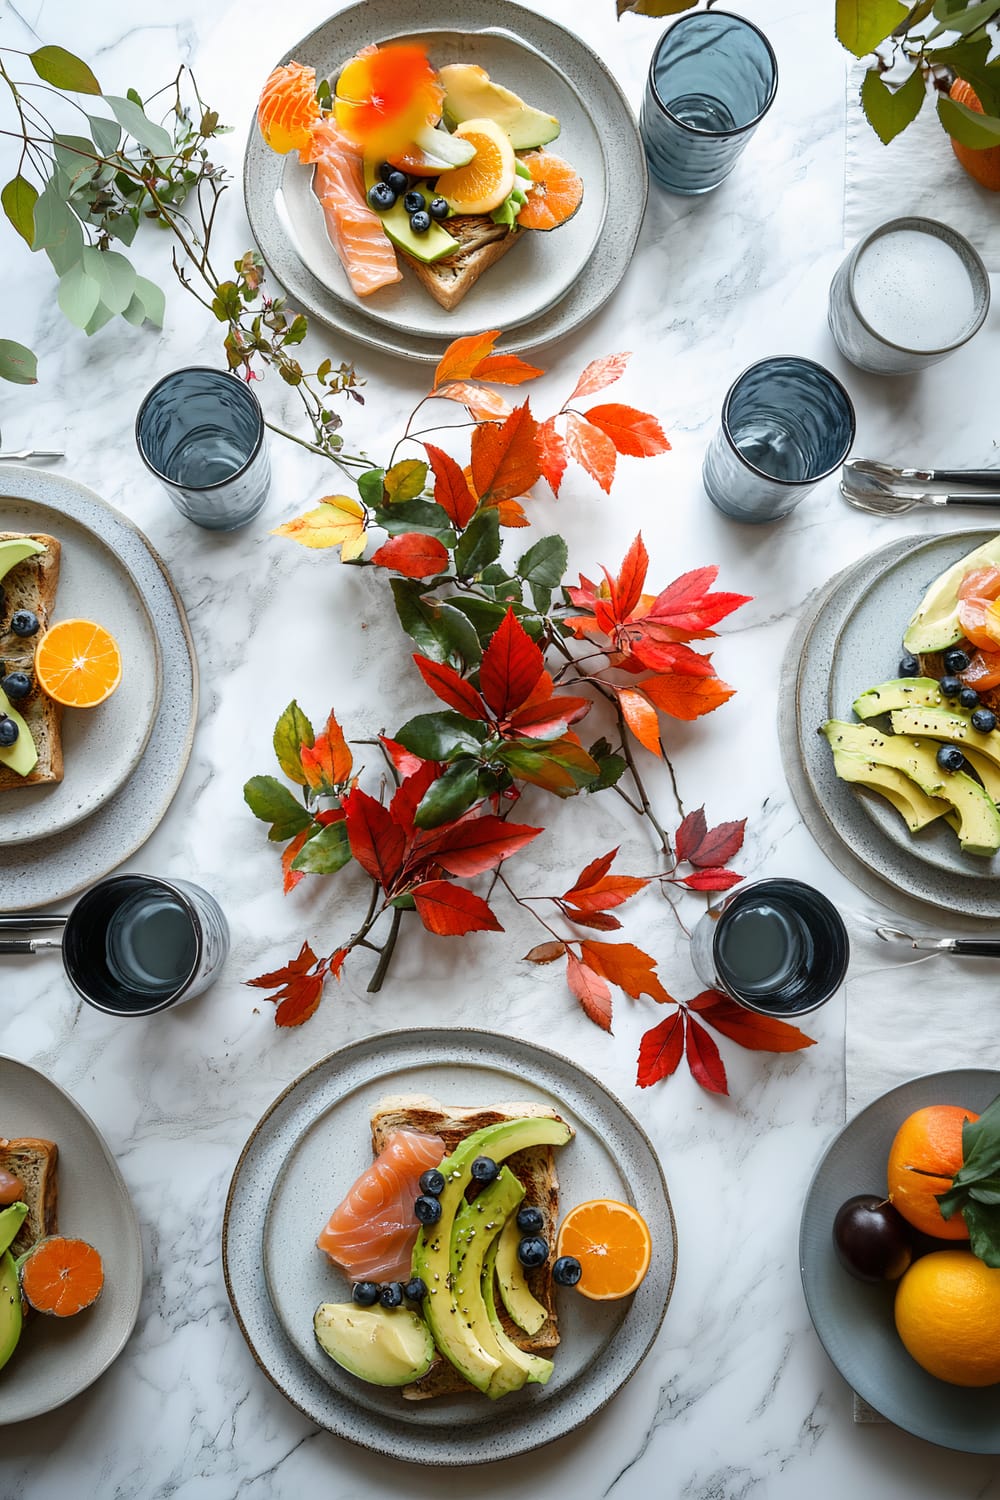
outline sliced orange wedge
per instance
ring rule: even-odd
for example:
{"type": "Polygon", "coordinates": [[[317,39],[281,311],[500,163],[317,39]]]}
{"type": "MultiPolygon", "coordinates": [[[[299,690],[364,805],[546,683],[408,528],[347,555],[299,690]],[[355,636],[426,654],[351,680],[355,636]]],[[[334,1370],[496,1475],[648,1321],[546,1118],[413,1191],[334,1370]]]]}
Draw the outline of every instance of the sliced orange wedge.
{"type": "Polygon", "coordinates": [[[118,687],[122,674],[121,656],[117,643],[107,630],[91,621],[74,619],[59,622],[48,630],[38,643],[35,655],[35,675],[43,691],[56,702],[68,707],[89,708],[104,702],[118,687]]]}
{"type": "Polygon", "coordinates": [[[455,130],[454,135],[475,147],[475,155],[467,164],[440,174],[437,181],[437,195],[443,197],[457,214],[486,214],[499,207],[513,189],[516,173],[514,150],[506,133],[496,122],[485,118],[466,121],[455,130]]]}
{"type": "Polygon", "coordinates": [[[559,227],[577,212],[583,198],[583,183],[579,175],[571,165],[552,152],[535,151],[523,155],[521,159],[531,174],[534,186],[528,192],[526,202],[517,217],[518,227],[546,231],[559,227]]]}
{"type": "Polygon", "coordinates": [[[562,1222],[557,1239],[556,1257],[573,1256],[580,1262],[582,1273],[575,1289],[592,1300],[617,1300],[634,1292],[643,1279],[650,1264],[652,1244],[649,1229],[641,1215],[629,1205],[612,1200],[589,1200],[573,1208],[562,1222]]]}
{"type": "Polygon", "coordinates": [[[292,61],[274,69],[264,84],[259,101],[257,114],[259,127],[266,144],[278,154],[286,154],[296,148],[302,153],[308,148],[311,132],[321,115],[316,96],[316,76],[313,68],[292,61]]]}

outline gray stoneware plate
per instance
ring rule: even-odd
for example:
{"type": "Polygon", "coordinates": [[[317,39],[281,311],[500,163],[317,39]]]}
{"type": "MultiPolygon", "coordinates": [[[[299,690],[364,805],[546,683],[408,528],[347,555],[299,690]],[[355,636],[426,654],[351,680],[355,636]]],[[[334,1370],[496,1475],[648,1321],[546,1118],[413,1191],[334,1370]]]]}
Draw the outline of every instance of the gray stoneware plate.
{"type": "Polygon", "coordinates": [[[0,1373],[0,1426],[30,1419],[57,1408],[89,1387],[118,1357],[132,1333],[139,1311],[143,1277],[141,1236],[133,1204],[113,1156],[94,1123],[67,1093],[37,1070],[10,1057],[0,1055],[0,1132],[11,1138],[27,1136],[53,1140],[58,1148],[58,1223],[60,1232],[86,1239],[98,1249],[103,1261],[106,1285],[94,1307],[68,1320],[34,1316],[24,1329],[15,1353],[0,1373]]]}
{"type": "Polygon", "coordinates": [[[250,1350],[265,1373],[290,1401],[320,1426],[375,1452],[424,1464],[463,1465],[491,1462],[538,1448],[586,1422],[622,1388],[648,1352],[666,1313],[676,1269],[676,1232],[665,1180],[653,1147],[633,1117],[598,1081],[560,1055],[512,1037],[479,1030],[417,1029],[375,1035],[332,1054],[296,1079],[264,1114],[243,1150],[230,1187],[223,1228],[223,1262],[230,1299],[250,1350]],[[371,1160],[370,1115],[383,1094],[426,1092],[454,1105],[523,1100],[549,1101],[576,1131],[575,1139],[557,1153],[561,1209],[586,1199],[606,1196],[633,1202],[649,1223],[653,1244],[652,1266],[634,1297],[622,1303],[590,1303],[569,1291],[559,1297],[561,1340],[549,1386],[531,1387],[493,1403],[474,1394],[420,1403],[354,1379],[314,1349],[311,1318],[319,1302],[346,1300],[350,1284],[315,1246],[315,1238],[353,1180],[371,1160]]]}
{"type": "MultiPolygon", "coordinates": [[[[434,67],[464,62],[481,65],[492,78],[560,119],[561,131],[551,148],[572,163],[584,181],[584,197],[578,213],[556,231],[521,234],[519,244],[480,278],[455,311],[445,312],[414,276],[404,256],[398,258],[403,280],[359,300],[326,233],[323,210],[311,187],[313,168],[301,165],[296,151],[285,157],[276,204],[299,258],[341,302],[363,309],[371,320],[400,332],[433,337],[444,329],[454,338],[498,326],[514,328],[542,315],[568,291],[585,269],[593,253],[607,214],[607,169],[602,142],[588,110],[573,85],[539,53],[505,31],[423,30],[414,38],[423,44],[434,67]]],[[[332,58],[325,48],[310,55],[323,57],[316,74],[329,73],[333,88],[343,53],[332,58]]]]}
{"type": "Polygon", "coordinates": [[[1000,1091],[1000,1072],[965,1068],[921,1077],[891,1090],[858,1114],[836,1137],[821,1160],[805,1197],[800,1228],[800,1274],[809,1314],[825,1350],[844,1379],[879,1414],[906,1431],[944,1447],[971,1453],[1000,1454],[1000,1400],[996,1386],[979,1389],[958,1388],[930,1376],[909,1356],[894,1330],[892,1285],[861,1283],[840,1266],[833,1247],[832,1226],[837,1210],[846,1199],[862,1192],[884,1192],[887,1153],[900,1123],[913,1111],[932,1104],[955,1104],[980,1113],[1000,1091]]]}
{"type": "Polygon", "coordinates": [[[161,697],[161,663],[156,631],[141,594],[124,563],[102,537],[103,514],[85,524],[44,503],[15,499],[3,492],[4,476],[0,473],[0,530],[51,534],[61,543],[60,576],[53,621],[75,618],[94,619],[113,634],[122,653],[122,681],[112,697],[93,710],[65,710],[62,718],[63,782],[12,789],[0,798],[0,848],[58,834],[89,816],[122,786],[141,758],[155,721],[161,697]]]}
{"type": "Polygon", "coordinates": [[[1,482],[4,495],[57,510],[66,521],[99,533],[107,548],[119,558],[156,625],[162,675],[161,702],[141,759],[114,796],[89,817],[59,834],[16,846],[4,853],[0,909],[13,913],[55,903],[91,885],[138,850],[157,827],[176,792],[190,754],[198,703],[197,666],[184,608],[163,563],[141,531],[84,485],[55,474],[26,467],[5,466],[1,482]]]}
{"type": "Polygon", "coordinates": [[[309,184],[303,169],[288,164],[265,146],[255,124],[251,127],[244,164],[244,188],[249,221],[267,264],[298,304],[336,330],[374,348],[419,361],[436,362],[452,338],[483,327],[520,325],[502,344],[508,352],[535,349],[564,336],[591,318],[616,289],[631,259],[643,217],[647,187],[645,155],[634,116],[621,89],[598,56],[567,29],[509,0],[466,0],[461,9],[461,32],[455,30],[456,11],[450,0],[362,0],[337,14],[284,54],[328,74],[365,43],[404,35],[445,36],[448,47],[485,61],[487,51],[500,81],[560,116],[564,129],[555,143],[585,178],[584,203],[575,219],[550,234],[533,234],[488,272],[451,315],[438,307],[406,269],[403,282],[374,295],[378,302],[353,297],[323,230],[321,216],[301,193],[282,202],[282,180],[309,184]],[[621,187],[613,215],[613,233],[601,233],[608,192],[606,162],[614,162],[614,179],[621,187]]]}
{"type": "Polygon", "coordinates": [[[849,852],[846,873],[853,876],[857,862],[893,890],[927,904],[965,917],[1000,920],[1000,884],[993,870],[997,863],[963,855],[950,832],[929,830],[917,838],[891,828],[892,808],[876,807],[876,799],[837,779],[829,747],[817,728],[832,713],[851,719],[850,704],[859,691],[895,674],[902,631],[926,588],[943,569],[994,533],[969,530],[934,538],[906,537],[872,553],[836,577],[819,598],[792,643],[782,686],[779,713],[782,750],[789,782],[808,826],[836,863],[845,866],[841,848],[849,852]]]}

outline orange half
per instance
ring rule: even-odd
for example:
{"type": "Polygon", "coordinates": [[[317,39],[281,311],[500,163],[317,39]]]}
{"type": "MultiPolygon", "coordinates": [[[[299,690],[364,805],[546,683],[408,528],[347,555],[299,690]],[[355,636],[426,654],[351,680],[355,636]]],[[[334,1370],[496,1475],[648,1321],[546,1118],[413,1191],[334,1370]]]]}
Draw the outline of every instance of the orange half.
{"type": "Polygon", "coordinates": [[[533,185],[517,218],[517,223],[520,227],[534,230],[549,231],[562,225],[576,213],[582,201],[584,189],[582,179],[571,165],[555,154],[541,150],[526,154],[520,158],[531,174],[533,185]]]}
{"type": "Polygon", "coordinates": [[[591,1300],[617,1300],[634,1292],[642,1281],[650,1264],[652,1245],[650,1231],[643,1217],[630,1205],[611,1200],[589,1200],[572,1209],[561,1225],[557,1241],[557,1256],[573,1256],[580,1262],[582,1273],[576,1289],[591,1300]]]}
{"type": "Polygon", "coordinates": [[[35,655],[35,675],[44,692],[55,701],[67,707],[90,708],[104,702],[118,687],[122,674],[121,654],[114,638],[102,626],[86,620],[74,619],[60,622],[50,628],[38,643],[35,655]]]}
{"type": "Polygon", "coordinates": [[[465,140],[475,148],[475,154],[466,165],[451,169],[439,175],[436,190],[449,204],[455,213],[474,215],[490,213],[501,205],[513,188],[516,176],[515,155],[508,136],[496,122],[483,118],[468,121],[458,126],[454,133],[455,137],[465,140]]]}

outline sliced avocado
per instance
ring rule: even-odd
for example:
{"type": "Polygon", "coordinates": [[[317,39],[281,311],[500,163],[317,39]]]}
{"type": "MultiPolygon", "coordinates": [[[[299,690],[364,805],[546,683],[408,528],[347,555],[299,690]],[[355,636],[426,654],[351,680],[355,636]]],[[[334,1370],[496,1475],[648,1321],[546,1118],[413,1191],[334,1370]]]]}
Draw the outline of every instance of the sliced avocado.
{"type": "Polygon", "coordinates": [[[968,744],[962,744],[963,752],[969,765],[982,783],[987,793],[994,802],[1000,805],[1000,766],[985,755],[968,744]]]}
{"type": "Polygon", "coordinates": [[[529,1377],[530,1366],[519,1350],[517,1358],[511,1355],[506,1338],[497,1337],[503,1331],[490,1315],[484,1289],[486,1256],[510,1215],[524,1198],[524,1188],[505,1166],[496,1179],[471,1202],[463,1202],[455,1218],[451,1256],[453,1290],[457,1305],[468,1327],[497,1364],[485,1393],[494,1399],[522,1387],[529,1377]]]}
{"type": "Polygon", "coordinates": [[[544,1324],[548,1315],[546,1310],[531,1293],[517,1254],[521,1233],[514,1218],[510,1218],[503,1228],[498,1239],[495,1256],[497,1278],[503,1303],[509,1315],[516,1325],[533,1336],[544,1324]]]}
{"type": "Polygon", "coordinates": [[[421,1378],[430,1368],[435,1352],[433,1340],[426,1324],[416,1312],[405,1308],[388,1309],[381,1306],[362,1307],[353,1303],[339,1304],[325,1303],[314,1314],[314,1331],[320,1346],[339,1365],[362,1380],[384,1387],[402,1386],[421,1378]]]}
{"type": "Polygon", "coordinates": [[[914,653],[925,653],[943,650],[962,639],[963,631],[958,619],[958,590],[966,574],[977,568],[1000,565],[1000,534],[961,559],[932,583],[911,620],[904,636],[904,647],[914,653]]]}
{"type": "Polygon", "coordinates": [[[549,143],[559,135],[560,123],[557,118],[527,104],[512,91],[492,81],[486,71],[477,65],[457,63],[446,66],[439,71],[439,81],[445,88],[444,111],[447,124],[454,126],[475,118],[490,118],[502,127],[516,150],[535,148],[549,143]]]}
{"type": "Polygon", "coordinates": [[[0,1369],[6,1364],[14,1353],[20,1337],[23,1318],[20,1289],[15,1261],[8,1250],[0,1258],[0,1369]]]}
{"type": "MultiPolygon", "coordinates": [[[[437,221],[432,220],[430,228],[423,234],[415,234],[410,225],[410,214],[406,211],[402,199],[398,198],[391,209],[379,213],[385,232],[389,239],[407,253],[425,263],[433,263],[454,252],[459,248],[458,243],[437,221]]],[[[371,160],[364,163],[364,176],[366,191],[378,180],[378,165],[371,160]]],[[[434,196],[426,183],[418,183],[415,188],[430,196],[434,196]]]]}
{"type": "Polygon", "coordinates": [[[38,763],[38,756],[31,732],[22,716],[13,706],[4,691],[0,687],[0,714],[11,718],[18,727],[18,737],[11,746],[0,746],[0,762],[22,777],[29,775],[38,763]]]}
{"type": "MultiPolygon", "coordinates": [[[[951,703],[939,694],[935,697],[928,693],[924,702],[920,693],[907,702],[885,703],[885,707],[897,711],[909,708],[935,710],[931,717],[921,716],[919,722],[925,734],[934,739],[961,740],[963,753],[993,801],[1000,804],[1000,734],[994,731],[983,734],[973,728],[971,721],[971,712],[951,703]]],[[[912,727],[902,731],[913,734],[921,732],[912,727]]],[[[915,683],[929,682],[929,679],[914,679],[915,683]]],[[[914,719],[906,721],[912,725],[919,721],[914,719]]]]}
{"type": "Polygon", "coordinates": [[[889,711],[915,706],[941,706],[946,703],[938,682],[931,678],[915,677],[892,679],[869,689],[858,697],[853,704],[853,710],[860,719],[867,720],[889,711]]]}
{"type": "Polygon", "coordinates": [[[877,792],[895,807],[911,832],[916,832],[942,816],[949,810],[949,804],[939,798],[927,796],[916,783],[903,772],[894,768],[843,750],[834,750],[834,764],[838,777],[842,780],[867,787],[877,792]]]}
{"type": "Polygon", "coordinates": [[[901,709],[892,713],[891,722],[895,732],[952,742],[961,745],[964,750],[967,745],[1000,768],[1000,729],[982,733],[972,727],[970,714],[959,708],[948,707],[940,708],[930,706],[926,708],[901,709]]]}
{"type": "MultiPolygon", "coordinates": [[[[482,1296],[491,1327],[501,1352],[508,1361],[524,1372],[524,1383],[546,1385],[554,1369],[553,1361],[521,1349],[507,1334],[500,1321],[496,1305],[494,1284],[496,1259],[502,1232],[493,1233],[483,1261],[482,1282],[482,1296]]],[[[481,1196],[491,1193],[496,1198],[490,1209],[491,1219],[499,1219],[502,1199],[516,1192],[513,1205],[509,1211],[504,1226],[516,1224],[513,1215],[524,1194],[524,1189],[507,1167],[503,1167],[499,1176],[481,1196]]]]}
{"type": "Polygon", "coordinates": [[[487,1155],[499,1163],[518,1150],[540,1145],[565,1145],[572,1137],[573,1132],[565,1122],[541,1114],[500,1122],[468,1135],[439,1166],[447,1181],[439,1199],[442,1212],[437,1224],[420,1229],[413,1254],[412,1274],[423,1279],[429,1291],[422,1308],[438,1349],[473,1386],[487,1392],[494,1373],[501,1367],[497,1359],[484,1348],[462,1314],[454,1292],[451,1258],[453,1230],[470,1182],[472,1163],[478,1155],[487,1155]]]}
{"type": "Polygon", "coordinates": [[[27,558],[47,550],[45,546],[29,537],[21,537],[9,538],[0,542],[0,581],[16,565],[27,558]]]}
{"type": "Polygon", "coordinates": [[[4,1208],[0,1213],[0,1254],[6,1252],[16,1237],[24,1220],[27,1216],[29,1211],[26,1203],[19,1201],[4,1208]]]}

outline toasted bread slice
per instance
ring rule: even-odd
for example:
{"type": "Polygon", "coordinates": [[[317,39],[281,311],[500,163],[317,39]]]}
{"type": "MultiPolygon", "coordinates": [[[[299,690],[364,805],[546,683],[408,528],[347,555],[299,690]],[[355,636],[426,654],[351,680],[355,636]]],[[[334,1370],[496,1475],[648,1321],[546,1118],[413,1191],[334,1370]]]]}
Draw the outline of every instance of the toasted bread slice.
{"type": "Polygon", "coordinates": [[[419,261],[404,251],[400,252],[424,286],[445,310],[451,311],[459,304],[481,275],[505,255],[524,232],[512,227],[495,224],[488,215],[456,215],[447,220],[447,231],[460,242],[460,249],[431,264],[419,261]]]}
{"type": "MultiPolygon", "coordinates": [[[[38,755],[38,762],[29,776],[22,776],[0,763],[0,792],[43,783],[59,783],[64,774],[61,732],[62,708],[45,695],[34,680],[34,653],[37,642],[51,622],[59,579],[61,548],[58,540],[46,534],[28,534],[36,541],[44,545],[47,550],[22,561],[7,573],[0,584],[0,676],[20,671],[32,678],[33,686],[30,695],[15,705],[30,730],[38,755]],[[33,637],[17,637],[10,628],[11,616],[20,609],[31,610],[39,619],[40,631],[33,637]]],[[[0,532],[0,541],[12,539],[25,533],[0,532]]]]}
{"type": "MultiPolygon", "coordinates": [[[[498,1314],[506,1333],[521,1349],[542,1355],[558,1346],[559,1334],[551,1274],[558,1214],[558,1180],[552,1146],[532,1147],[512,1154],[505,1162],[525,1188],[525,1202],[539,1208],[545,1222],[540,1232],[551,1248],[548,1262],[525,1273],[530,1290],[547,1312],[546,1321],[534,1336],[516,1327],[498,1300],[498,1314]]],[[[536,1115],[558,1117],[551,1107],[528,1102],[505,1102],[486,1107],[448,1106],[428,1095],[394,1095],[379,1100],[372,1118],[372,1142],[375,1155],[383,1148],[393,1131],[404,1128],[441,1136],[449,1152],[469,1134],[501,1121],[536,1115]]],[[[470,1391],[474,1389],[447,1360],[438,1355],[427,1374],[419,1381],[402,1388],[405,1399],[418,1400],[470,1391]]]]}
{"type": "Polygon", "coordinates": [[[10,1248],[15,1258],[27,1251],[37,1240],[57,1231],[57,1174],[58,1148],[54,1142],[38,1138],[7,1139],[0,1136],[0,1168],[18,1177],[24,1185],[24,1201],[30,1210],[10,1248]]]}

